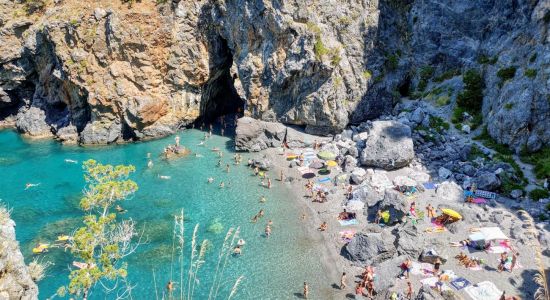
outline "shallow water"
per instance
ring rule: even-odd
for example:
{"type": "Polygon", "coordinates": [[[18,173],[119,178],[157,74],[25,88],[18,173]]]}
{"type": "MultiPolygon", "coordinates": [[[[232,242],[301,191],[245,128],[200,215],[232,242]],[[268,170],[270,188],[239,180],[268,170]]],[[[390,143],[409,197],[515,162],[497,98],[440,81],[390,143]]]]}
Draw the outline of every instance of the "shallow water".
{"type": "MultiPolygon", "coordinates": [[[[144,231],[148,241],[127,259],[130,282],[135,286],[132,292],[133,299],[155,299],[155,280],[159,297],[170,277],[179,282],[178,263],[172,256],[173,216],[183,208],[185,212],[187,254],[194,225],[199,223],[198,240],[208,239],[214,244],[198,276],[200,280],[194,298],[203,299],[208,297],[219,249],[227,230],[233,226],[241,226],[241,237],[247,241],[241,257],[230,257],[223,278],[223,284],[218,298],[226,299],[235,280],[240,275],[245,276],[234,299],[291,299],[301,292],[303,280],[310,282],[312,298],[324,298],[322,286],[328,284],[319,261],[319,256],[298,219],[301,212],[294,196],[277,181],[273,180],[274,187],[270,190],[260,186],[259,181],[246,167],[233,165],[232,139],[213,135],[205,146],[197,146],[204,133],[196,129],[180,133],[181,143],[204,156],[199,159],[193,155],[166,163],[157,156],[165,145],[173,142],[173,137],[147,142],[124,145],[97,147],[64,146],[52,141],[29,141],[10,131],[0,131],[0,199],[13,210],[12,217],[17,224],[16,233],[27,263],[33,259],[32,248],[38,242],[53,242],[58,234],[69,233],[80,225],[82,213],[78,208],[81,191],[84,185],[81,162],[91,158],[106,164],[134,164],[137,170],[132,177],[140,187],[134,197],[120,204],[129,211],[122,217],[133,218],[144,231]],[[211,150],[212,146],[223,149],[223,162],[231,164],[229,173],[216,166],[219,157],[211,150]],[[264,226],[268,219],[274,220],[273,233],[270,238],[263,237],[264,226]],[[266,211],[266,216],[255,225],[249,219],[262,208],[266,211]],[[155,166],[148,170],[146,156],[148,152],[153,153],[155,166]],[[25,183],[41,183],[37,186],[25,191],[25,183]],[[267,203],[259,203],[260,195],[267,195],[267,203]],[[157,175],[171,176],[171,180],[160,180],[157,175]],[[227,187],[222,190],[217,186],[222,179],[227,187]],[[216,181],[209,185],[206,180],[211,175],[216,181]],[[66,163],[65,159],[77,160],[78,164],[66,163]]],[[[68,275],[72,257],[61,249],[53,249],[39,259],[54,262],[45,279],[39,283],[40,299],[49,298],[61,286],[68,283],[68,275]]],[[[113,294],[105,295],[100,287],[96,287],[90,299],[115,299],[113,294]]],[[[248,155],[243,155],[245,163],[248,155]]]]}

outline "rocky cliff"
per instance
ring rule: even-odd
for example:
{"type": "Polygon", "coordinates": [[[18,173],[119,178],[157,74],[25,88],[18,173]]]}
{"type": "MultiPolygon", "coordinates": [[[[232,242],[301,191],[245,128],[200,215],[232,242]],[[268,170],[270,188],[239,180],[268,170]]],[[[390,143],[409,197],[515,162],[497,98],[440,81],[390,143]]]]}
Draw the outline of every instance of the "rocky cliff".
{"type": "Polygon", "coordinates": [[[19,248],[19,245],[15,238],[15,223],[9,217],[5,208],[0,207],[0,295],[0,299],[16,299],[29,300],[38,299],[38,289],[35,283],[32,279],[19,248]]]}
{"type": "Polygon", "coordinates": [[[309,0],[246,1],[202,0],[186,1],[172,0],[112,1],[102,0],[91,2],[71,0],[0,0],[0,118],[5,126],[15,126],[22,132],[32,136],[56,136],[62,140],[87,144],[106,143],[163,136],[199,118],[211,119],[221,114],[240,111],[253,118],[304,126],[308,133],[327,134],[339,132],[350,123],[357,123],[389,112],[400,98],[436,87],[472,68],[481,70],[485,83],[483,112],[490,133],[500,142],[520,148],[529,140],[534,149],[550,142],[549,58],[548,31],[550,4],[546,1],[481,1],[309,0]],[[515,67],[515,76],[503,79],[497,76],[499,69],[515,67]],[[421,71],[428,65],[432,68],[431,76],[423,76],[421,71]],[[487,58],[492,64],[480,63],[480,58],[487,58]]]}

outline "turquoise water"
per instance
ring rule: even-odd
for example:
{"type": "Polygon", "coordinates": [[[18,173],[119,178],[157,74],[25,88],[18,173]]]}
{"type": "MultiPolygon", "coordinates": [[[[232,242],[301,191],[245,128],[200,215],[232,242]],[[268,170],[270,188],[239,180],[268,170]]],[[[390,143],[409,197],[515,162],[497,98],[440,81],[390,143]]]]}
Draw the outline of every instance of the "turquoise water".
{"type": "MultiPolygon", "coordinates": [[[[308,280],[313,298],[323,298],[323,286],[330,282],[324,277],[318,254],[304,230],[298,216],[302,213],[288,189],[274,179],[271,191],[261,187],[258,179],[243,165],[237,166],[232,163],[232,139],[214,135],[205,146],[197,146],[205,133],[197,130],[188,130],[180,133],[181,143],[203,157],[190,156],[169,162],[159,159],[157,155],[169,143],[173,143],[173,137],[147,142],[124,145],[92,147],[63,146],[55,141],[29,141],[10,131],[0,131],[0,199],[13,210],[12,217],[16,223],[16,233],[27,263],[33,259],[32,248],[38,242],[53,242],[58,234],[69,233],[81,224],[82,212],[77,208],[84,183],[80,162],[91,158],[106,164],[134,164],[137,170],[132,177],[139,186],[138,192],[130,199],[120,204],[129,211],[122,218],[133,218],[145,231],[146,243],[127,259],[130,282],[136,287],[132,290],[133,299],[155,299],[155,280],[160,298],[170,277],[179,278],[179,273],[171,273],[171,266],[178,268],[177,259],[171,262],[173,218],[183,207],[185,214],[187,253],[194,225],[199,224],[199,240],[208,239],[214,244],[198,276],[200,281],[195,293],[195,299],[207,299],[220,247],[228,227],[241,226],[241,237],[247,241],[241,257],[229,257],[218,299],[226,299],[235,280],[240,275],[245,276],[234,299],[293,299],[301,292],[303,280],[308,280]],[[209,150],[213,147],[222,148],[224,164],[231,163],[230,172],[216,166],[219,158],[215,152],[209,150]],[[272,237],[262,237],[267,219],[274,221],[272,237]],[[257,225],[250,222],[251,217],[263,208],[267,214],[257,225]],[[209,225],[217,220],[224,226],[220,234],[208,231],[209,225]],[[154,166],[148,170],[146,155],[153,152],[154,166]],[[25,190],[25,183],[40,183],[39,186],[25,190]],[[259,203],[260,195],[267,195],[267,203],[259,203]],[[212,175],[216,181],[209,185],[206,179],[212,175]],[[222,189],[217,186],[222,179],[227,187],[222,189]],[[171,176],[170,180],[158,179],[159,175],[171,176]],[[78,164],[66,163],[65,159],[77,160],[78,164]]],[[[53,262],[47,277],[39,283],[40,299],[51,297],[59,287],[67,283],[72,257],[61,249],[52,249],[49,253],[39,256],[40,260],[53,262]]],[[[97,285],[90,299],[115,299],[114,293],[106,295],[97,285]]],[[[243,153],[244,163],[249,156],[243,153]]]]}

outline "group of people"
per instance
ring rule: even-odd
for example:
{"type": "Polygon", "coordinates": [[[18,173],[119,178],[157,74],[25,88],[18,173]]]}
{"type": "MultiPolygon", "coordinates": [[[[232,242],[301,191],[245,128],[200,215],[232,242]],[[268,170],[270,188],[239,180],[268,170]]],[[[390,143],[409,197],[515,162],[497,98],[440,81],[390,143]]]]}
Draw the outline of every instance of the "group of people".
{"type": "MultiPolygon", "coordinates": [[[[369,297],[373,297],[375,293],[375,288],[374,283],[375,275],[374,270],[372,266],[367,266],[361,276],[362,280],[358,282],[355,288],[355,291],[356,295],[366,296],[369,297]],[[365,292],[366,289],[366,294],[365,292]]],[[[343,278],[341,281],[341,290],[342,288],[342,284],[344,280],[343,278]]],[[[343,273],[342,277],[344,278],[346,275],[346,273],[343,273]]],[[[345,283],[344,286],[345,288],[345,283]]]]}

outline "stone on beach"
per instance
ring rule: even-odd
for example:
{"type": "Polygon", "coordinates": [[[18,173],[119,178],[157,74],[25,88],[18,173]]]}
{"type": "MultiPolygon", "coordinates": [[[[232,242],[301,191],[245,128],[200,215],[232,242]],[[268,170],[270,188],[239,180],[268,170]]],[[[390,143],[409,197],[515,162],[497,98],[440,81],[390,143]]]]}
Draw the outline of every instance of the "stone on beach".
{"type": "Polygon", "coordinates": [[[388,170],[397,169],[408,165],[413,160],[414,156],[413,142],[411,136],[411,131],[410,127],[395,121],[375,121],[369,123],[367,127],[368,134],[363,140],[365,147],[361,153],[361,161],[362,165],[382,168],[388,170]]]}
{"type": "Polygon", "coordinates": [[[235,148],[239,151],[249,151],[256,152],[272,147],[280,147],[284,140],[287,130],[286,126],[279,123],[265,122],[248,117],[244,117],[239,119],[238,118],[235,139],[235,148]]]}
{"type": "Polygon", "coordinates": [[[394,256],[396,249],[394,245],[395,236],[386,231],[378,232],[360,233],[356,234],[352,241],[347,244],[343,249],[343,255],[350,260],[361,265],[368,265],[376,263],[380,263],[394,256]]]}

